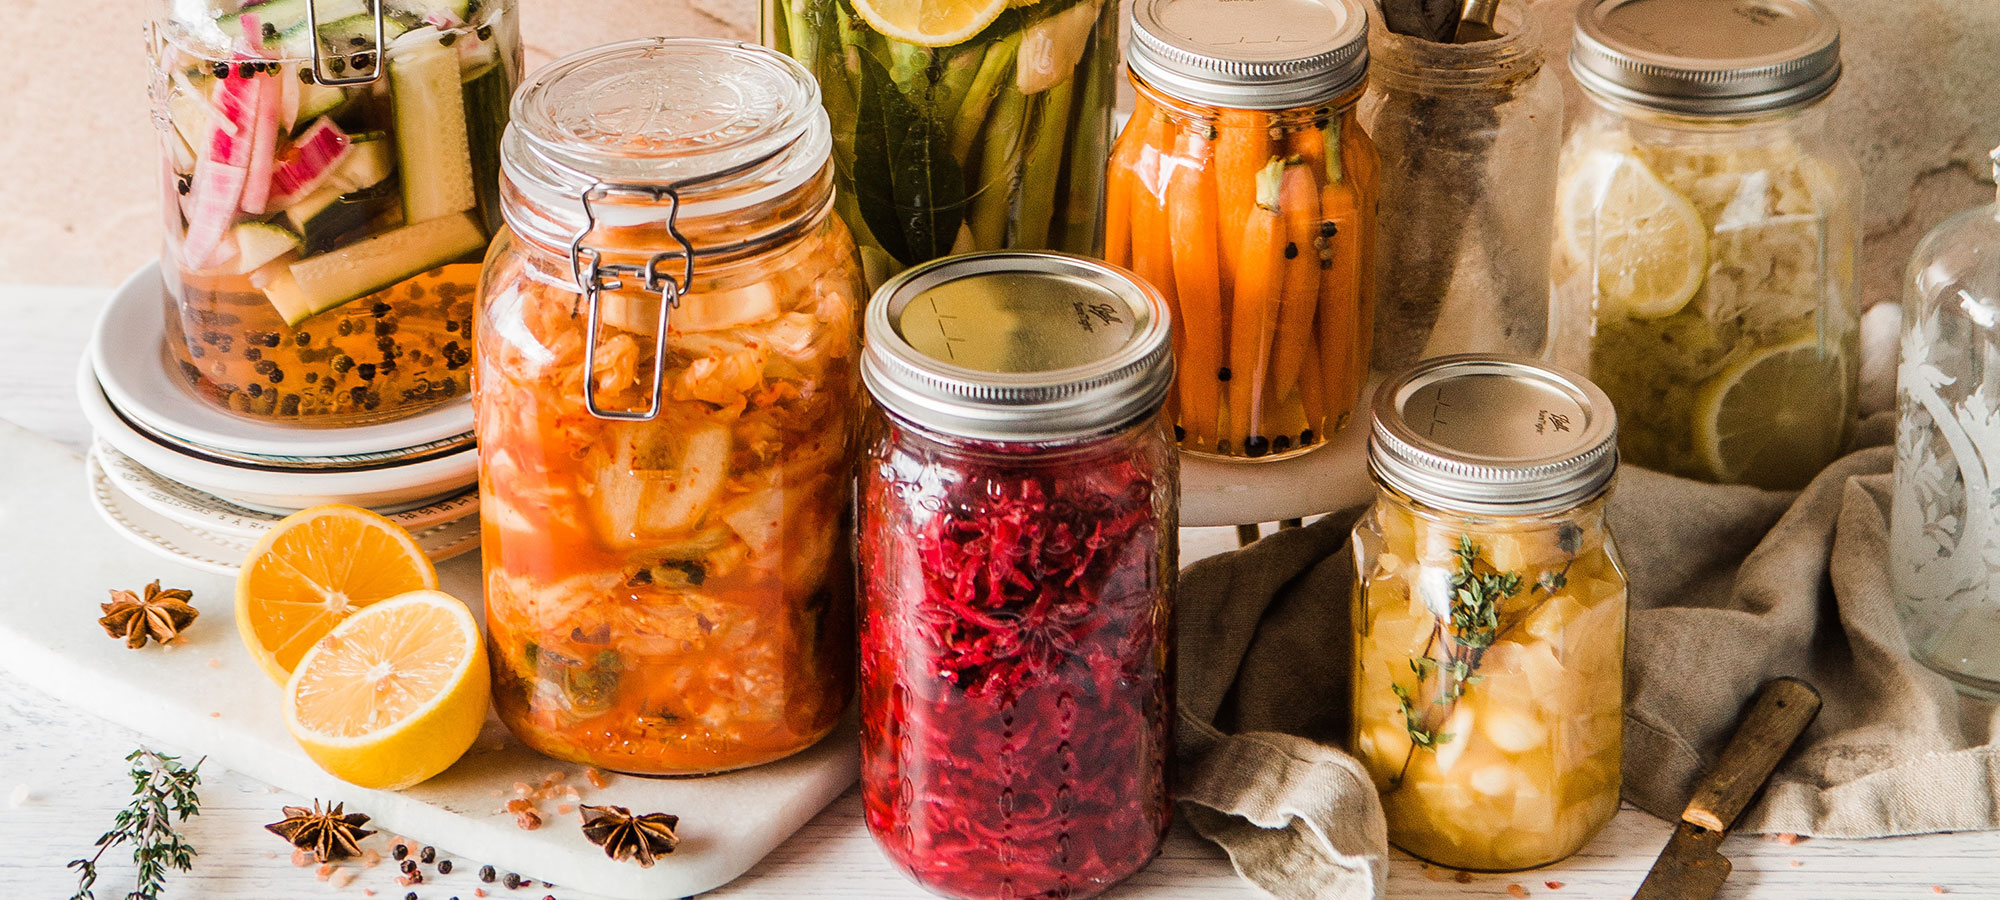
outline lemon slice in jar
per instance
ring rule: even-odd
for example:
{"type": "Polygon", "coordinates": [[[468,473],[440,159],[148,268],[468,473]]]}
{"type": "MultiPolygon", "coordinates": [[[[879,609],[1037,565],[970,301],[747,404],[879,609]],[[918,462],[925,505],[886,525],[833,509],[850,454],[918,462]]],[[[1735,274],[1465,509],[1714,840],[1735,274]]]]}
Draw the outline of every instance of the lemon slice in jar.
{"type": "Polygon", "coordinates": [[[1707,267],[1707,229],[1695,207],[1636,158],[1602,152],[1580,164],[1558,201],[1566,250],[1595,267],[1596,290],[1600,311],[1640,319],[1660,318],[1681,311],[1701,288],[1707,267]]]}
{"type": "Polygon", "coordinates": [[[358,786],[394,790],[417,784],[451,767],[476,740],[490,701],[488,662],[479,629],[465,603],[435,590],[419,590],[377,603],[348,618],[307,650],[286,685],[283,714],[287,728],[310,758],[331,774],[358,786]]]}
{"type": "Polygon", "coordinates": [[[1695,403],[1694,448],[1711,475],[1718,480],[1773,489],[1800,489],[1840,453],[1852,412],[1845,362],[1838,347],[1823,351],[1816,337],[1766,349],[1720,374],[1702,387],[1695,403]]]}
{"type": "Polygon", "coordinates": [[[871,27],[888,37],[924,47],[942,47],[956,45],[975,36],[995,20],[1008,6],[1008,0],[852,0],[855,9],[871,27]]]}

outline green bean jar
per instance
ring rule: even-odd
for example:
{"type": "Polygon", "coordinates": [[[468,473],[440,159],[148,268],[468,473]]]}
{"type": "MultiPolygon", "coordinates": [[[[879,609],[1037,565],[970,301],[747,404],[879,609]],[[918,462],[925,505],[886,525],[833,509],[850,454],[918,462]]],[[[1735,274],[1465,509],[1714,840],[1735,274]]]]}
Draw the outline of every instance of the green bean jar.
{"type": "Polygon", "coordinates": [[[955,253],[1006,248],[1049,249],[1095,255],[1100,241],[1104,171],[1110,142],[1117,56],[1117,4],[1106,0],[762,0],[763,42],[801,61],[818,79],[834,131],[838,210],[858,239],[871,286],[913,264],[955,253]]]}

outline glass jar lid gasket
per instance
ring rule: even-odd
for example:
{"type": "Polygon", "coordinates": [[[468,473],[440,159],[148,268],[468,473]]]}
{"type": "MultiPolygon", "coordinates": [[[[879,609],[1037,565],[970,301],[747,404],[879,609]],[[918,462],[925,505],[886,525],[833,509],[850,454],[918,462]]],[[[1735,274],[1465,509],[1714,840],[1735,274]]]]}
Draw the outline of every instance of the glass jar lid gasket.
{"type": "Polygon", "coordinates": [[[1499,514],[1522,514],[1563,509],[1593,497],[1607,485],[1617,465],[1615,413],[1607,394],[1582,376],[1524,357],[1462,353],[1428,360],[1387,379],[1375,395],[1369,455],[1370,470],[1383,484],[1437,508],[1499,514]]]}
{"type": "Polygon", "coordinates": [[[1839,26],[1832,13],[1816,0],[1594,0],[1578,7],[1571,67],[1581,86],[1592,93],[1663,111],[1696,115],[1732,115],[1777,110],[1815,101],[1833,89],[1841,74],[1839,26]]]}
{"type": "Polygon", "coordinates": [[[1169,318],[1163,297],[1128,274],[1098,261],[1055,253],[1006,251],[955,256],[914,267],[883,285],[869,302],[865,318],[867,339],[861,363],[863,379],[874,399],[889,411],[920,426],[954,436],[1001,441],[1053,440],[1097,433],[1155,412],[1164,400],[1173,376],[1169,318]]]}
{"type": "Polygon", "coordinates": [[[1128,64],[1137,77],[1171,95],[1199,103],[1246,109],[1279,109],[1318,103],[1351,90],[1365,78],[1368,64],[1367,34],[1368,12],[1360,0],[1136,0],[1131,4],[1128,64]]]}

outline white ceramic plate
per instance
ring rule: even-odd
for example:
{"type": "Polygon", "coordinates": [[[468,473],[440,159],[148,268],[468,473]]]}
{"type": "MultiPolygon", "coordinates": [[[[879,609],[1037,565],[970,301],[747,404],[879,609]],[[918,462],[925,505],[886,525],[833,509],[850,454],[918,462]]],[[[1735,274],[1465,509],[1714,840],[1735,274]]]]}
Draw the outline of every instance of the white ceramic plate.
{"type": "MultiPolygon", "coordinates": [[[[187,526],[153,512],[120,489],[120,485],[108,476],[94,453],[85,459],[85,473],[96,511],[112,528],[131,542],[160,557],[212,573],[233,577],[257,540],[187,526]]],[[[478,516],[472,515],[412,532],[420,547],[435,562],[441,562],[478,548],[481,534],[478,516]]]]}
{"type": "MultiPolygon", "coordinates": [[[[95,461],[124,494],[151,511],[184,526],[213,533],[256,540],[283,518],[281,514],[234,504],[219,497],[172,481],[146,468],[102,441],[95,444],[92,451],[95,461]]],[[[470,488],[403,511],[379,511],[392,521],[415,533],[477,513],[479,500],[477,488],[470,488]]]]}
{"type": "Polygon", "coordinates": [[[220,451],[275,457],[345,457],[394,452],[431,443],[459,439],[473,429],[470,397],[459,397],[417,415],[391,422],[349,427],[309,427],[262,421],[233,415],[198,398],[169,367],[166,351],[165,288],[157,261],[138,270],[117,289],[98,320],[89,359],[111,403],[149,430],[220,451]]]}
{"type": "Polygon", "coordinates": [[[473,448],[412,464],[382,468],[311,471],[254,468],[192,457],[137,431],[119,415],[96,378],[89,358],[79,366],[77,390],[79,402],[98,439],[160,476],[246,507],[267,512],[285,513],[324,503],[348,503],[373,509],[402,509],[462,490],[477,480],[477,454],[473,448]]]}

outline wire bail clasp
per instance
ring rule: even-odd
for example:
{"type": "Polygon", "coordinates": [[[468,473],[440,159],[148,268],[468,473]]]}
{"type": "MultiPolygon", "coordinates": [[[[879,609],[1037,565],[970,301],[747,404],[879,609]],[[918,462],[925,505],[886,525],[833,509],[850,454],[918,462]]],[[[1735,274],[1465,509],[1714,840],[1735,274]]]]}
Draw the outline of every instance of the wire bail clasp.
{"type": "Polygon", "coordinates": [[[306,0],[307,28],[310,50],[308,66],[315,82],[322,85],[342,87],[370,84],[376,81],[387,68],[384,16],[381,0],[374,0],[368,4],[374,27],[372,50],[337,55],[333,61],[341,67],[330,74],[325,69],[324,42],[320,36],[317,0],[306,0]],[[354,60],[366,59],[368,66],[353,65],[354,70],[365,74],[349,75],[341,74],[354,60]]]}
{"type": "Polygon", "coordinates": [[[670,317],[693,278],[694,247],[676,225],[681,202],[676,185],[644,185],[597,182],[580,194],[585,221],[570,243],[570,260],[573,278],[583,294],[587,312],[584,370],[584,391],[587,410],[595,417],[608,420],[649,421],[657,416],[663,404],[665,363],[670,317]],[[645,290],[660,296],[660,306],[657,319],[648,406],[642,411],[609,409],[600,405],[596,393],[595,365],[604,292],[625,290],[627,277],[638,277],[645,290]],[[666,230],[679,249],[654,253],[644,265],[605,263],[599,250],[584,244],[598,224],[593,204],[616,195],[634,195],[655,203],[667,201],[666,230]],[[681,265],[678,279],[663,266],[677,257],[681,265]]]}

